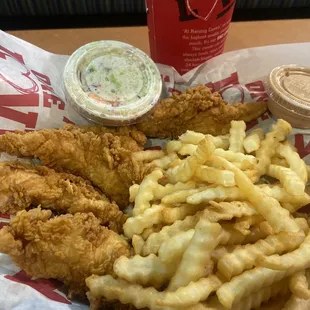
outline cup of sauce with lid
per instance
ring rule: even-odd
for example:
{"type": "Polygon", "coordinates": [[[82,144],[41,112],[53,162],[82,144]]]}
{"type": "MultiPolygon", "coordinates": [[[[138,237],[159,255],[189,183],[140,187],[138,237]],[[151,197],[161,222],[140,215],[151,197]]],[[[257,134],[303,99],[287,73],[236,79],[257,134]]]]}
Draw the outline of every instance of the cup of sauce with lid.
{"type": "Polygon", "coordinates": [[[270,111],[275,117],[284,119],[290,123],[293,127],[300,128],[310,128],[310,68],[303,67],[295,65],[285,65],[273,69],[269,75],[267,83],[267,87],[269,94],[269,100],[268,107],[270,111]]]}
{"type": "Polygon", "coordinates": [[[158,69],[155,63],[142,51],[128,44],[116,41],[99,41],[87,44],[81,47],[72,54],[65,67],[63,76],[66,100],[77,112],[90,121],[107,126],[121,126],[135,123],[144,118],[152,109],[158,101],[162,90],[162,80],[158,69]]]}

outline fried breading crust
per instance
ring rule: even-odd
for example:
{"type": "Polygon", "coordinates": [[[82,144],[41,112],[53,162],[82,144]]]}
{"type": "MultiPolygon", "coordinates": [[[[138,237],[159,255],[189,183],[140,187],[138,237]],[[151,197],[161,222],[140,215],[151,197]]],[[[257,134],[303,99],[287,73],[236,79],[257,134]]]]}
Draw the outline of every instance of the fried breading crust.
{"type": "Polygon", "coordinates": [[[263,102],[251,103],[235,103],[230,105],[223,99],[219,93],[211,91],[208,87],[202,85],[192,88],[190,88],[181,94],[174,93],[171,97],[161,100],[155,107],[149,119],[137,124],[137,128],[150,137],[169,138],[177,138],[188,130],[199,132],[206,134],[218,135],[227,134],[230,128],[230,122],[233,120],[243,120],[248,122],[258,117],[267,110],[267,103],[263,102]]]}
{"type": "MultiPolygon", "coordinates": [[[[132,153],[143,149],[142,145],[129,136],[124,135],[122,136],[109,133],[101,132],[97,134],[85,127],[67,126],[65,128],[55,129],[43,129],[38,131],[28,132],[24,132],[6,133],[0,137],[0,151],[13,155],[39,158],[43,164],[58,171],[65,171],[82,177],[89,180],[103,191],[111,201],[115,201],[122,208],[127,206],[129,197],[129,187],[134,183],[140,183],[145,175],[149,172],[150,167],[131,158],[132,153]]],[[[145,139],[137,139],[141,142],[145,139]]],[[[142,134],[133,134],[139,136],[142,134]]]]}
{"type": "Polygon", "coordinates": [[[53,170],[43,166],[36,166],[28,164],[16,162],[2,162],[0,165],[0,212],[8,214],[14,214],[18,211],[30,208],[32,205],[50,209],[62,213],[69,213],[74,214],[78,212],[91,212],[101,220],[102,224],[117,232],[122,232],[122,226],[126,218],[115,203],[110,203],[107,198],[92,187],[91,184],[80,177],[65,173],[58,173],[53,170]]]}
{"type": "Polygon", "coordinates": [[[95,133],[97,135],[103,135],[107,133],[111,133],[115,136],[120,136],[122,146],[127,149],[135,150],[138,146],[142,147],[146,144],[147,140],[146,136],[134,126],[126,127],[114,127],[92,126],[77,126],[70,124],[66,124],[62,129],[73,132],[78,130],[84,133],[91,132],[95,133]]]}
{"type": "Polygon", "coordinates": [[[84,294],[86,290],[85,279],[92,274],[100,275],[107,274],[113,274],[113,264],[116,259],[122,255],[129,256],[131,251],[127,242],[119,235],[102,226],[100,220],[95,217],[92,213],[78,213],[74,215],[69,214],[59,216],[52,218],[52,212],[49,210],[43,210],[38,208],[27,211],[21,211],[11,220],[10,225],[5,227],[0,230],[0,251],[10,256],[16,265],[25,270],[28,275],[46,279],[53,278],[64,282],[69,289],[69,296],[76,294],[80,295],[84,294]]]}

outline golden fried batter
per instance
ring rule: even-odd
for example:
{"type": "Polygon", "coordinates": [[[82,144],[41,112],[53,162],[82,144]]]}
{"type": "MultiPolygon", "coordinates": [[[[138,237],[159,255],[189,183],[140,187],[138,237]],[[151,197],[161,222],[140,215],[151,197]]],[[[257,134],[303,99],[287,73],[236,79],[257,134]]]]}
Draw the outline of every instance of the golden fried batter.
{"type": "Polygon", "coordinates": [[[110,203],[106,197],[94,189],[90,183],[79,177],[65,173],[58,173],[53,170],[43,166],[34,166],[27,164],[4,162],[0,164],[0,212],[10,214],[14,214],[18,211],[29,208],[33,205],[36,206],[40,205],[44,208],[48,208],[56,211],[60,213],[69,213],[74,214],[78,212],[91,212],[96,216],[101,219],[102,224],[117,232],[121,232],[123,224],[126,218],[115,203],[110,203]]]}
{"type": "Polygon", "coordinates": [[[91,132],[95,133],[97,135],[103,135],[107,133],[110,133],[116,136],[120,137],[121,143],[124,148],[132,150],[137,150],[137,143],[141,148],[146,144],[147,140],[146,136],[142,132],[137,130],[135,126],[125,127],[114,127],[92,126],[78,126],[67,124],[62,129],[73,132],[78,130],[84,133],[91,132]]]}
{"type": "Polygon", "coordinates": [[[33,157],[39,158],[43,164],[52,168],[58,171],[66,171],[80,176],[91,181],[95,185],[101,189],[107,197],[118,204],[122,208],[127,206],[129,197],[129,193],[128,189],[132,184],[141,182],[145,174],[149,171],[149,167],[141,162],[137,161],[131,158],[132,153],[143,149],[143,146],[139,143],[144,141],[139,133],[134,129],[134,136],[138,136],[137,141],[130,137],[129,131],[124,129],[119,130],[118,134],[106,133],[104,129],[96,129],[96,127],[88,127],[66,126],[65,128],[55,129],[43,129],[38,131],[28,132],[24,132],[6,133],[0,137],[0,151],[9,153],[11,155],[33,157]],[[97,135],[94,131],[99,130],[97,135]],[[124,135],[119,134],[124,131],[124,135]]]}
{"type": "Polygon", "coordinates": [[[25,270],[28,275],[46,279],[51,278],[57,279],[64,282],[69,288],[69,295],[76,294],[82,294],[86,291],[85,279],[92,274],[101,275],[113,273],[113,264],[116,259],[123,255],[129,256],[131,251],[129,246],[125,240],[119,235],[102,226],[100,220],[95,217],[92,213],[78,213],[74,215],[69,214],[59,216],[52,218],[52,212],[49,210],[42,210],[39,208],[28,211],[21,211],[11,220],[10,225],[5,227],[0,230],[0,251],[10,256],[16,265],[25,270]]]}
{"type": "Polygon", "coordinates": [[[218,135],[227,134],[230,128],[230,122],[233,120],[243,120],[247,122],[257,118],[267,110],[267,104],[264,102],[241,104],[243,103],[237,103],[230,105],[224,100],[218,92],[213,93],[207,86],[199,86],[189,89],[181,94],[174,94],[170,97],[162,100],[156,105],[150,118],[138,124],[136,127],[150,137],[171,138],[177,138],[188,130],[199,132],[206,134],[218,135]]]}

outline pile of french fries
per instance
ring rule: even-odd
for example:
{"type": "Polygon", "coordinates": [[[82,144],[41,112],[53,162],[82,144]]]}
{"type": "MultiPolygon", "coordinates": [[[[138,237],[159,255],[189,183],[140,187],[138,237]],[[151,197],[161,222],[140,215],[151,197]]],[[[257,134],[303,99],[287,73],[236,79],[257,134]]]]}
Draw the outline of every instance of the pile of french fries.
{"type": "Polygon", "coordinates": [[[177,140],[168,142],[165,152],[145,152],[135,155],[155,164],[157,168],[145,178],[140,185],[133,185],[130,190],[130,198],[134,205],[131,216],[124,225],[125,236],[131,240],[134,250],[133,257],[120,257],[114,264],[114,276],[93,276],[87,279],[90,299],[104,298],[109,301],[119,300],[122,304],[130,304],[139,309],[146,308],[153,310],[194,309],[222,310],[227,309],[241,310],[254,309],[310,309],[310,271],[310,239],[308,215],[297,210],[310,203],[310,198],[305,189],[309,178],[307,166],[290,143],[286,140],[291,131],[291,126],[283,120],[279,120],[266,135],[262,129],[256,129],[246,136],[246,124],[242,121],[232,121],[229,135],[216,137],[188,131],[177,140]]]}

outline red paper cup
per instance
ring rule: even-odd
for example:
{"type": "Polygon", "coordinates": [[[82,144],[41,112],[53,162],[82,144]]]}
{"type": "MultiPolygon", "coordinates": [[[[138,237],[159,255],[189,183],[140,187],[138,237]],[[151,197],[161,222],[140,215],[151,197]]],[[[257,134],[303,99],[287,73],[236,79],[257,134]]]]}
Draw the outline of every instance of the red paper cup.
{"type": "Polygon", "coordinates": [[[223,52],[226,39],[232,16],[235,4],[235,0],[210,0],[206,1],[196,0],[147,0],[149,35],[150,39],[151,57],[155,62],[169,65],[174,67],[179,73],[183,74],[196,67],[202,63],[223,52]]]}

